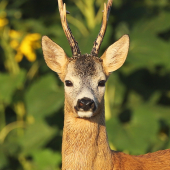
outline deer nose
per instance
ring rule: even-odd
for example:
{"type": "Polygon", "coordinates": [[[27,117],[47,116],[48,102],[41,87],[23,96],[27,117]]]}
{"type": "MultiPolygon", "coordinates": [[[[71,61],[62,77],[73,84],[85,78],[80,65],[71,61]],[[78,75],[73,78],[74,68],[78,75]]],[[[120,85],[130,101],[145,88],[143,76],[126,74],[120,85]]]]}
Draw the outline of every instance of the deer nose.
{"type": "Polygon", "coordinates": [[[84,98],[78,100],[77,103],[77,107],[76,105],[77,110],[83,109],[85,111],[94,110],[95,108],[95,104],[93,100],[89,98],[84,97],[84,98]]]}

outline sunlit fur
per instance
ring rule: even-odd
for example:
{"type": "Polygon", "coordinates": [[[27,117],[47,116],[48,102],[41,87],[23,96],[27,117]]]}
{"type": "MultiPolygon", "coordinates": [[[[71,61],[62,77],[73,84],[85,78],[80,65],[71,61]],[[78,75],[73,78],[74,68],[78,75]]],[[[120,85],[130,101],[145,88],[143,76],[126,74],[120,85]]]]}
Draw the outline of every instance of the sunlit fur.
{"type": "MultiPolygon", "coordinates": [[[[112,157],[111,152],[108,154],[110,150],[108,145],[106,132],[104,118],[104,95],[105,87],[98,87],[98,82],[101,80],[106,80],[106,76],[103,71],[102,63],[94,57],[90,58],[90,62],[95,65],[93,65],[93,74],[88,73],[88,66],[90,70],[89,62],[85,62],[82,66],[86,71],[78,73],[75,67],[76,60],[69,63],[67,68],[68,70],[68,74],[66,73],[65,80],[70,79],[76,87],[65,87],[65,111],[64,130],[63,134],[62,157],[63,161],[62,169],[85,169],[89,170],[96,169],[95,167],[100,165],[99,169],[107,169],[112,167],[112,162],[110,166],[108,163],[107,168],[105,168],[105,163],[109,158],[111,161],[112,157]],[[95,112],[87,118],[84,119],[80,118],[79,113],[76,113],[74,109],[75,102],[82,97],[86,97],[93,98],[95,102],[97,108],[95,112]]],[[[79,67],[82,67],[80,62],[79,67]]]]}
{"type": "Polygon", "coordinates": [[[75,116],[86,117],[90,117],[95,115],[98,111],[98,107],[103,99],[105,88],[106,87],[100,87],[98,86],[98,82],[102,80],[106,80],[106,75],[103,73],[102,62],[98,59],[94,57],[91,57],[87,55],[83,56],[72,60],[71,59],[68,65],[66,75],[64,81],[66,80],[70,80],[73,84],[73,86],[68,88],[65,84],[65,97],[67,100],[67,102],[70,106],[72,112],[75,113],[75,116]],[[93,100],[94,100],[97,110],[93,113],[91,110],[91,115],[89,111],[86,113],[81,113],[84,111],[78,112],[76,112],[74,108],[76,105],[78,100],[83,98],[85,97],[89,98],[93,100]]]}
{"type": "Polygon", "coordinates": [[[94,167],[98,166],[99,169],[113,169],[110,167],[113,167],[112,162],[108,163],[107,168],[105,168],[107,160],[112,158],[111,151],[109,155],[110,149],[107,140],[104,117],[104,95],[105,87],[98,87],[98,82],[101,80],[105,80],[108,78],[104,73],[102,65],[102,61],[97,58],[84,55],[82,58],[77,58],[69,62],[66,73],[65,80],[71,80],[73,83],[73,87],[69,87],[65,86],[65,111],[64,130],[63,134],[62,157],[62,169],[72,169],[70,170],[79,169],[83,169],[88,170],[97,169],[94,167]],[[76,113],[74,107],[78,99],[82,98],[87,97],[94,100],[97,108],[95,112],[90,114],[89,112],[85,113],[76,113]]]}
{"type": "MultiPolygon", "coordinates": [[[[48,38],[45,35],[42,40],[42,45],[44,57],[47,64],[53,71],[57,72],[62,81],[69,80],[73,83],[73,86],[65,86],[64,126],[63,130],[62,153],[62,169],[65,170],[170,170],[170,150],[165,150],[138,156],[133,156],[120,152],[112,151],[109,146],[108,141],[105,124],[104,95],[105,87],[98,87],[98,82],[101,80],[106,80],[111,73],[122,66],[127,56],[129,45],[129,37],[126,34],[106,50],[100,59],[93,56],[87,55],[70,59],[66,55],[63,49],[48,38]],[[92,113],[88,113],[88,116],[81,116],[85,113],[77,113],[74,107],[78,99],[84,97],[88,97],[94,99],[96,106],[96,110],[92,113]]],[[[116,129],[113,129],[113,134],[116,129]]]]}

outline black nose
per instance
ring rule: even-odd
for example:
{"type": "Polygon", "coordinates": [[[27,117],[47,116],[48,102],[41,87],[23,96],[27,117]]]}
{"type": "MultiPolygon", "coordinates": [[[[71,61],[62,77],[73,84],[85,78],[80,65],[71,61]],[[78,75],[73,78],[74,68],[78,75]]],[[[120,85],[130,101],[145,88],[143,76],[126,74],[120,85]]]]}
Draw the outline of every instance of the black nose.
{"type": "Polygon", "coordinates": [[[85,111],[94,110],[95,108],[95,104],[93,100],[89,98],[84,97],[84,98],[78,100],[77,103],[76,109],[78,110],[83,109],[85,111]]]}

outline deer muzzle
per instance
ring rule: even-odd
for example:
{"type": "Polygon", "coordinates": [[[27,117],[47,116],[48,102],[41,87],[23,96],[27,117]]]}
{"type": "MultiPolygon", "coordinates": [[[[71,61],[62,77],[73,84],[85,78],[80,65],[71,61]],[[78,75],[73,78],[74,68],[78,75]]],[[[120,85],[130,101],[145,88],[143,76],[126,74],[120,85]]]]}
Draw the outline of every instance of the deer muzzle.
{"type": "MultiPolygon", "coordinates": [[[[93,100],[89,98],[85,97],[81,99],[78,99],[77,103],[75,107],[76,112],[83,112],[83,114],[85,118],[86,116],[86,112],[87,114],[88,115],[90,111],[93,115],[93,113],[96,109],[95,103],[94,100],[93,100]]],[[[90,116],[88,116],[86,117],[88,117],[90,116]]]]}

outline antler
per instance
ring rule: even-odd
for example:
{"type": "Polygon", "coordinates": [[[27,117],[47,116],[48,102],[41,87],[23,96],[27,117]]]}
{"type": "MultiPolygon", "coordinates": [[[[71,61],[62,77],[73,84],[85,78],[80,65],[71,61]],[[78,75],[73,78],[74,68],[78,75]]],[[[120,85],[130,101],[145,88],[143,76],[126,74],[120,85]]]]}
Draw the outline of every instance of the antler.
{"type": "Polygon", "coordinates": [[[98,51],[99,53],[100,46],[103,40],[103,36],[104,37],[107,25],[107,23],[109,16],[112,4],[112,0],[108,0],[107,7],[105,2],[104,5],[103,18],[101,28],[96,40],[95,41],[93,45],[92,52],[91,50],[91,55],[96,56],[98,56],[98,51]]]}
{"type": "Polygon", "coordinates": [[[58,0],[59,9],[61,21],[63,29],[68,40],[72,51],[73,56],[77,56],[81,55],[81,52],[78,46],[78,44],[76,40],[75,40],[73,35],[72,34],[71,30],[68,25],[66,18],[66,13],[70,13],[67,11],[66,10],[66,6],[65,2],[63,6],[63,2],[62,0],[58,0]]]}

